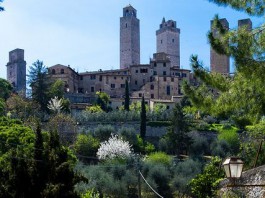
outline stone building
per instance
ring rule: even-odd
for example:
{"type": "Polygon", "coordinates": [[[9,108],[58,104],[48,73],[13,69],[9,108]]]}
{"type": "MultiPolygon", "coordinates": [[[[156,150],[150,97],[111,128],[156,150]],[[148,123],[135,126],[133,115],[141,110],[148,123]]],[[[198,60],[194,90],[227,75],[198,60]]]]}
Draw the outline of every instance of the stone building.
{"type": "Polygon", "coordinates": [[[157,53],[158,53],[162,52],[167,54],[171,62],[172,66],[175,66],[180,67],[180,30],[181,29],[177,28],[176,21],[171,20],[165,21],[165,18],[163,18],[162,22],[160,25],[159,31],[158,29],[156,32],[156,39],[157,53]]]}
{"type": "Polygon", "coordinates": [[[82,93],[82,87],[81,89],[78,85],[79,79],[80,78],[79,74],[75,71],[69,66],[65,66],[60,64],[58,64],[48,68],[49,74],[50,74],[53,81],[57,81],[55,80],[60,79],[64,82],[65,86],[65,92],[70,93],[82,93]]]}
{"type": "Polygon", "coordinates": [[[127,68],[131,65],[138,64],[140,64],[140,22],[138,18],[137,20],[137,10],[135,9],[130,5],[126,6],[128,7],[123,8],[123,17],[120,18],[120,68],[122,69],[127,68]]]}
{"type": "Polygon", "coordinates": [[[14,50],[9,52],[9,61],[6,66],[7,66],[7,79],[13,86],[15,91],[18,92],[22,92],[24,96],[26,92],[26,62],[24,59],[24,50],[22,49],[16,49],[14,50]]]}
{"type": "MultiPolygon", "coordinates": [[[[211,48],[210,51],[210,68],[211,72],[215,72],[220,73],[225,75],[229,75],[230,71],[230,60],[229,56],[218,54],[215,50],[211,48]]],[[[222,19],[220,19],[220,21],[223,27],[224,28],[228,30],[229,29],[229,25],[228,21],[224,18],[222,19]]],[[[218,37],[217,32],[214,28],[213,25],[213,19],[211,22],[211,31],[213,32],[213,36],[216,37],[218,37]]]]}
{"type": "Polygon", "coordinates": [[[107,92],[106,93],[112,98],[122,98],[124,95],[125,91],[125,84],[126,80],[130,81],[130,78],[129,69],[120,69],[118,70],[99,71],[93,72],[89,72],[79,73],[80,77],[79,86],[83,88],[85,94],[94,95],[95,95],[97,91],[107,92]]]}

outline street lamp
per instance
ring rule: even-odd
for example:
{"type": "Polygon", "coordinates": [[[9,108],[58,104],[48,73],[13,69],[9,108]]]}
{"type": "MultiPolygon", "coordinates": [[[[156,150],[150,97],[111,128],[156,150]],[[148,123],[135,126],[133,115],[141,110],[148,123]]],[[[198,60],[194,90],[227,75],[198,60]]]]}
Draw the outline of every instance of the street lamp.
{"type": "Polygon", "coordinates": [[[237,179],[241,177],[242,172],[244,163],[243,162],[240,158],[236,157],[230,157],[225,160],[223,164],[227,178],[230,179],[237,179]]]}
{"type": "Polygon", "coordinates": [[[236,180],[241,178],[244,163],[243,162],[240,158],[236,157],[229,157],[231,158],[227,158],[223,163],[223,165],[226,175],[226,177],[234,183],[231,185],[227,185],[227,187],[264,187],[265,185],[263,184],[236,184],[236,180]]]}

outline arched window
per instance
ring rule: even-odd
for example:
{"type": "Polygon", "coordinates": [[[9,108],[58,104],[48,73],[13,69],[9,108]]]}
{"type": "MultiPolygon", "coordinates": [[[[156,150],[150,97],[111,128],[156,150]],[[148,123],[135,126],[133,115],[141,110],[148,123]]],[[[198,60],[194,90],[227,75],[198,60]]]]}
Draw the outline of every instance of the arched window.
{"type": "Polygon", "coordinates": [[[52,74],[55,74],[55,69],[52,69],[52,74]]]}

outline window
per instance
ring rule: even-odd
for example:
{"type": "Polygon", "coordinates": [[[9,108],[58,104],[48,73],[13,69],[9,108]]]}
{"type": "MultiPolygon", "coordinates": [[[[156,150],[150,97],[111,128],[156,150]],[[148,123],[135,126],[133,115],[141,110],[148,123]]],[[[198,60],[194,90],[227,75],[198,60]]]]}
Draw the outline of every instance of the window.
{"type": "Polygon", "coordinates": [[[94,92],[94,87],[91,87],[91,92],[94,92]]]}
{"type": "Polygon", "coordinates": [[[167,79],[166,76],[165,78],[164,76],[163,79],[166,83],[167,79]]]}
{"type": "Polygon", "coordinates": [[[102,76],[100,74],[99,79],[99,81],[102,81],[102,76]]]}
{"type": "Polygon", "coordinates": [[[115,88],[115,84],[111,84],[111,88],[115,88]]]}
{"type": "Polygon", "coordinates": [[[163,71],[163,75],[166,75],[166,71],[163,71]]]}
{"type": "Polygon", "coordinates": [[[157,75],[157,71],[153,71],[153,75],[157,75]]]}
{"type": "Polygon", "coordinates": [[[120,78],[123,80],[123,77],[120,78]]]}
{"type": "Polygon", "coordinates": [[[61,69],[61,74],[64,74],[64,69],[61,69]]]}
{"type": "Polygon", "coordinates": [[[135,81],[135,85],[137,85],[138,84],[136,79],[135,81]]]}
{"type": "Polygon", "coordinates": [[[139,93],[139,97],[142,97],[142,93],[139,93]]]}
{"type": "Polygon", "coordinates": [[[125,28],[127,28],[127,22],[125,25],[125,28]]]}
{"type": "Polygon", "coordinates": [[[166,105],[168,106],[165,108],[170,109],[170,106],[166,105]]]}
{"type": "Polygon", "coordinates": [[[161,41],[161,45],[163,43],[162,39],[161,41]]]}
{"type": "Polygon", "coordinates": [[[174,78],[171,78],[171,82],[174,82],[174,78]]]}
{"type": "Polygon", "coordinates": [[[166,63],[163,63],[163,67],[166,67],[166,63]]]}
{"type": "Polygon", "coordinates": [[[148,73],[148,69],[147,68],[145,69],[140,69],[140,73],[148,73]]]}
{"type": "Polygon", "coordinates": [[[174,43],[174,39],[172,39],[173,44],[174,43]]]}
{"type": "Polygon", "coordinates": [[[154,98],[154,94],[151,94],[151,98],[153,99],[154,98]]]}
{"type": "Polygon", "coordinates": [[[151,91],[152,90],[154,90],[154,85],[152,83],[150,86],[151,91]]]}
{"type": "Polygon", "coordinates": [[[127,74],[127,71],[124,71],[124,74],[127,74]]]}
{"type": "Polygon", "coordinates": [[[178,72],[176,72],[175,75],[179,77],[180,77],[180,73],[178,72]]]}
{"type": "Polygon", "coordinates": [[[187,74],[186,73],[182,73],[182,77],[187,77],[187,74]]]}
{"type": "Polygon", "coordinates": [[[138,73],[138,70],[134,71],[137,73],[138,73]]]}
{"type": "Polygon", "coordinates": [[[90,78],[91,80],[95,80],[96,79],[96,75],[91,75],[90,78]]]}
{"type": "Polygon", "coordinates": [[[55,74],[55,69],[52,69],[52,74],[55,74]]]}
{"type": "Polygon", "coordinates": [[[114,76],[115,81],[116,80],[116,76],[114,76]]]}
{"type": "Polygon", "coordinates": [[[157,65],[156,61],[154,64],[154,67],[158,66],[157,65]]]}
{"type": "Polygon", "coordinates": [[[125,88],[125,84],[121,84],[121,88],[125,88]]]}
{"type": "Polygon", "coordinates": [[[151,75],[150,80],[150,82],[153,82],[153,77],[151,75]]]}
{"type": "Polygon", "coordinates": [[[80,80],[83,80],[83,76],[80,76],[80,80]]]}
{"type": "Polygon", "coordinates": [[[167,91],[167,95],[170,95],[170,86],[168,84],[167,88],[166,93],[167,91]]]}

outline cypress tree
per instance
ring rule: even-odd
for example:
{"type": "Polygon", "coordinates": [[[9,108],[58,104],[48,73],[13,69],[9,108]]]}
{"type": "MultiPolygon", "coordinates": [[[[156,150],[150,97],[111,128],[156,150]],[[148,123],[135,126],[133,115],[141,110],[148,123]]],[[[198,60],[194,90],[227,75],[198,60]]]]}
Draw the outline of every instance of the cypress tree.
{"type": "Polygon", "coordinates": [[[141,107],[141,116],[140,131],[140,135],[143,140],[145,140],[146,132],[146,112],[145,101],[144,96],[142,96],[141,107]]]}
{"type": "Polygon", "coordinates": [[[124,109],[127,111],[129,111],[130,98],[129,93],[129,87],[128,82],[126,79],[125,90],[125,96],[124,109]]]}

